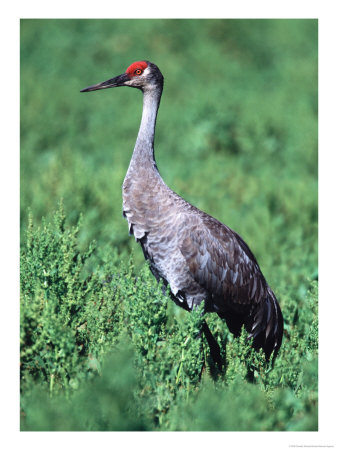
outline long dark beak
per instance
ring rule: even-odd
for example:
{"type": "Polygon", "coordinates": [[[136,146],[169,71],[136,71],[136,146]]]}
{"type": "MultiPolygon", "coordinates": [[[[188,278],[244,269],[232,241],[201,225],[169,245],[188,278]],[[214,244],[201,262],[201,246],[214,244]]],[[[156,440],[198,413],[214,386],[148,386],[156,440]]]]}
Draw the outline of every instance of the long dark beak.
{"type": "Polygon", "coordinates": [[[116,77],[100,83],[93,85],[81,90],[80,92],[88,92],[103,89],[111,88],[121,86],[123,86],[125,82],[130,80],[129,76],[125,73],[116,77]]]}

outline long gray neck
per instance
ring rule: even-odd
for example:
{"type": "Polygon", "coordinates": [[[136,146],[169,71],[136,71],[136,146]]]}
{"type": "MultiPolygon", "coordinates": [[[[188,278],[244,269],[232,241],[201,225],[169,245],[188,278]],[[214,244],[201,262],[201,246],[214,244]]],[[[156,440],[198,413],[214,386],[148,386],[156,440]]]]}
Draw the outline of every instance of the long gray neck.
{"type": "Polygon", "coordinates": [[[144,91],[143,96],[143,109],[141,122],[131,161],[130,160],[129,170],[133,169],[137,169],[137,167],[143,167],[156,168],[156,165],[154,155],[154,140],[156,120],[158,110],[162,92],[162,87],[158,85],[158,87],[144,91]]]}

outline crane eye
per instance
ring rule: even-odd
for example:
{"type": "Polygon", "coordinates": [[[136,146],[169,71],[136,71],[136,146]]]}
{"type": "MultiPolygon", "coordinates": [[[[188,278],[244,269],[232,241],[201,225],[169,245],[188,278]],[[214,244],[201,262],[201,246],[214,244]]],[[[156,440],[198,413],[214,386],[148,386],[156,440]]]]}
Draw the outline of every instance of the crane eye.
{"type": "Polygon", "coordinates": [[[143,71],[140,69],[136,69],[134,72],[135,75],[139,75],[142,74],[143,71]]]}

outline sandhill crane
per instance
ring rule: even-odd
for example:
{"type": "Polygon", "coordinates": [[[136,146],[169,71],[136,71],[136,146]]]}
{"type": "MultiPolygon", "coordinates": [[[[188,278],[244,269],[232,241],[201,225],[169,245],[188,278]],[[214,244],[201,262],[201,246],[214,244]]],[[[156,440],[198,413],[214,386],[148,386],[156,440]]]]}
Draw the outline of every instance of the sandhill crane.
{"type": "MultiPolygon", "coordinates": [[[[214,218],[190,204],[168,187],[160,176],[154,157],[154,139],[156,119],[162,93],[164,77],[156,65],[148,61],[140,61],[132,63],[123,74],[98,84],[85,88],[80,92],[86,92],[122,86],[127,86],[140,89],[143,93],[143,109],[141,122],[136,142],[128,170],[123,183],[123,215],[127,219],[130,232],[141,245],[145,257],[149,262],[150,268],[157,280],[163,280],[165,287],[169,284],[171,296],[175,303],[189,311],[204,301],[204,312],[215,312],[226,321],[229,331],[238,337],[244,324],[255,350],[262,348],[268,360],[273,351],[275,357],[281,345],[283,330],[283,318],[279,305],[273,292],[267,283],[251,250],[238,234],[214,218]]],[[[204,320],[202,328],[210,347],[211,354],[216,362],[220,364],[219,347],[204,320]]]]}

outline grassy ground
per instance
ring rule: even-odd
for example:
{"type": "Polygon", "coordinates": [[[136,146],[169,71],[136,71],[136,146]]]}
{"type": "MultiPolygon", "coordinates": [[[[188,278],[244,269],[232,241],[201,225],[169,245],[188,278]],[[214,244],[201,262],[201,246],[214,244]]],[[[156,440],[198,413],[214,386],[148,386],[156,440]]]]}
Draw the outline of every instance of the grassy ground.
{"type": "Polygon", "coordinates": [[[317,22],[313,20],[22,20],[21,29],[21,371],[22,430],[317,430],[317,415],[317,22]],[[200,319],[199,314],[188,314],[169,301],[144,266],[142,251],[127,234],[127,225],[121,214],[121,186],[135,141],[142,107],[141,94],[133,89],[119,89],[84,95],[78,92],[84,87],[122,73],[132,61],[146,59],[156,62],[165,76],[165,86],[156,131],[156,157],[161,174],[169,186],[192,203],[236,230],[250,245],[279,300],[285,319],[285,334],[282,348],[273,370],[245,344],[245,335],[234,341],[223,323],[211,314],[207,321],[226,354],[226,371],[220,374],[210,360],[206,345],[195,339],[200,319]]]}

